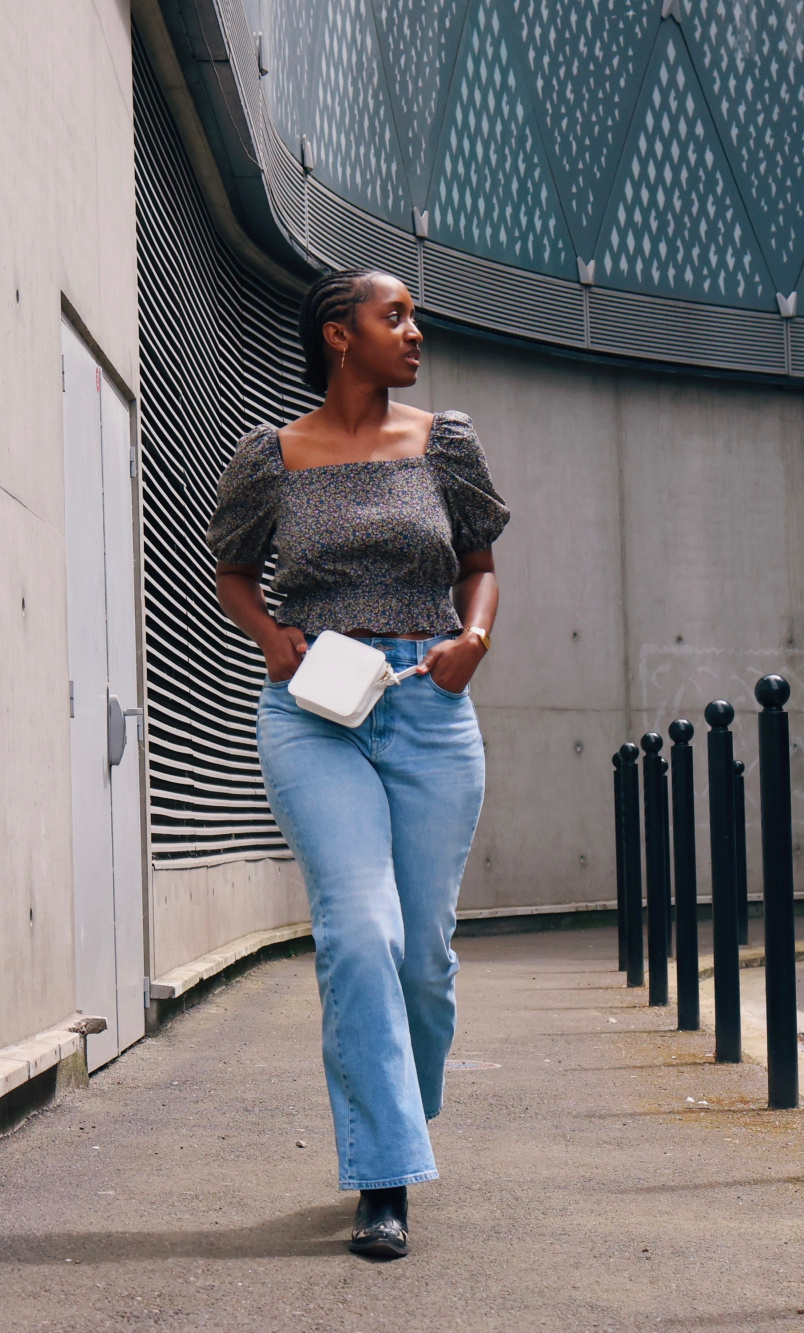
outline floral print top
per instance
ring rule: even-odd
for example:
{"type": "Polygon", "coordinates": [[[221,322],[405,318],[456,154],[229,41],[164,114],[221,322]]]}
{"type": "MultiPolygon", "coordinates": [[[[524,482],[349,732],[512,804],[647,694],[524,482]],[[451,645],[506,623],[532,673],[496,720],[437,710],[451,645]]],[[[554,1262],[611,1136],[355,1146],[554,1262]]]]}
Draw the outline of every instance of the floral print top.
{"type": "Polygon", "coordinates": [[[309,634],[365,628],[379,634],[443,634],[461,626],[449,594],[459,572],[458,556],[488,548],[509,521],[509,511],[493,486],[485,457],[470,417],[456,411],[436,412],[423,456],[327,465],[288,472],[284,465],[276,427],[259,425],[240,442],[219,483],[217,506],[206,538],[215,558],[226,563],[258,563],[275,550],[277,557],[274,591],[285,599],[275,612],[278,622],[294,625],[309,634]]]}

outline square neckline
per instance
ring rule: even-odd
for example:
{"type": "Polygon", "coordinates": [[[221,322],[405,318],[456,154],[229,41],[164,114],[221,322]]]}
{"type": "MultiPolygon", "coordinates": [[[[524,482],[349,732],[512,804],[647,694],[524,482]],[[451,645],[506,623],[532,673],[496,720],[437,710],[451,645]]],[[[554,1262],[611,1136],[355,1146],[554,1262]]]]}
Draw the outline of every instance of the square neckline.
{"type": "Polygon", "coordinates": [[[285,464],[279,432],[281,428],[272,425],[273,442],[282,472],[288,476],[292,476],[301,473],[306,473],[336,469],[372,466],[382,466],[423,461],[427,459],[430,451],[437,418],[444,414],[434,411],[431,425],[423,452],[419,454],[401,456],[397,458],[356,460],[339,463],[326,464],[297,469],[289,469],[285,464]]]}

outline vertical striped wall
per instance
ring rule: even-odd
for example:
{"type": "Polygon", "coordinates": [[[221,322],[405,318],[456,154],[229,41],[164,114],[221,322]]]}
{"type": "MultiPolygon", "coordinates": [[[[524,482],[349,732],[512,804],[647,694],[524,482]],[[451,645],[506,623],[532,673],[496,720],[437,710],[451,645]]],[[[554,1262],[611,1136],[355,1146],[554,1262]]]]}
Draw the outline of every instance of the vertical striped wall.
{"type": "Polygon", "coordinates": [[[297,310],[292,302],[244,270],[215,233],[165,102],[135,30],[134,71],[143,480],[145,524],[146,634],[152,840],[154,864],[193,865],[237,858],[288,854],[268,808],[261,781],[254,737],[255,707],[265,669],[260,652],[222,616],[214,594],[214,565],[204,539],[219,476],[240,436],[259,421],[284,422],[315,405],[300,381],[301,357],[295,334],[297,310]]]}

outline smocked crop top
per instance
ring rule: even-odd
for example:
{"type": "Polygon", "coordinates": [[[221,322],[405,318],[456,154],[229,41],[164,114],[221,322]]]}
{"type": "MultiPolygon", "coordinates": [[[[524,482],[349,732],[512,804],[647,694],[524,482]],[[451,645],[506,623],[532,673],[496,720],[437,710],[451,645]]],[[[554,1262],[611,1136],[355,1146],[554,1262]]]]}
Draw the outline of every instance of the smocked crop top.
{"type": "Polygon", "coordinates": [[[436,413],[423,456],[327,465],[292,471],[285,469],[276,427],[261,424],[242,439],[219,482],[217,506],[206,539],[217,560],[234,564],[258,563],[276,550],[275,592],[285,598],[275,612],[278,622],[295,625],[308,634],[364,628],[383,634],[448,633],[461,625],[448,594],[459,573],[459,555],[489,548],[509,520],[509,511],[493,487],[485,456],[469,416],[453,411],[436,413]]]}

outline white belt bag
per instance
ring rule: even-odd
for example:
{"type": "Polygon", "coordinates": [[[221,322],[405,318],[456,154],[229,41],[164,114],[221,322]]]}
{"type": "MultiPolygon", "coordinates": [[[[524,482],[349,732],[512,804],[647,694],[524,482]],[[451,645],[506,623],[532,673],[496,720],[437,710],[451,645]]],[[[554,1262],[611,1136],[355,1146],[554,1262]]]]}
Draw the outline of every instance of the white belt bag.
{"type": "Polygon", "coordinates": [[[363,722],[389,685],[399,684],[418,670],[418,663],[396,674],[382,651],[358,640],[332,631],[323,631],[307,652],[287,688],[301,708],[350,728],[356,728],[363,722]]]}

